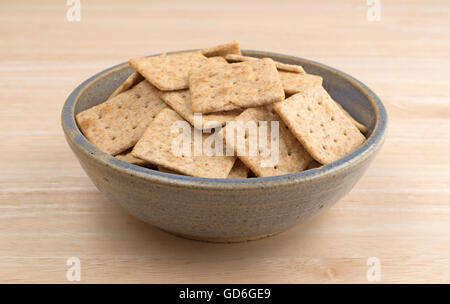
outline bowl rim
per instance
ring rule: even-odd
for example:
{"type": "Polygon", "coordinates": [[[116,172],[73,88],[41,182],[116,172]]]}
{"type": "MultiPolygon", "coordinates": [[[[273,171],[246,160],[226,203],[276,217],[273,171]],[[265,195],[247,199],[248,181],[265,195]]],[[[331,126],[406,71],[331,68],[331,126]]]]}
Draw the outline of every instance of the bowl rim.
{"type": "MultiPolygon", "coordinates": [[[[87,140],[79,129],[75,119],[75,107],[82,92],[88,88],[96,81],[117,71],[129,67],[128,62],[121,63],[106,69],[90,77],[75,88],[66,99],[61,115],[62,127],[67,139],[80,148],[79,150],[89,157],[94,159],[100,163],[122,173],[131,175],[160,184],[182,186],[200,189],[220,189],[241,190],[261,188],[277,185],[294,185],[301,182],[310,182],[314,180],[326,178],[351,169],[367,159],[381,147],[385,139],[388,119],[386,109],[377,95],[363,83],[355,78],[339,70],[315,61],[299,57],[264,51],[250,50],[242,50],[243,55],[259,57],[268,57],[280,61],[290,61],[305,62],[343,78],[362,93],[367,98],[375,112],[375,125],[372,132],[363,145],[347,156],[317,169],[312,169],[295,173],[269,177],[259,177],[242,179],[204,178],[172,174],[130,164],[120,160],[98,149],[87,140]]],[[[169,54],[187,52],[198,50],[181,50],[183,51],[167,52],[169,54]]],[[[157,56],[161,54],[155,54],[147,57],[157,56]]]]}

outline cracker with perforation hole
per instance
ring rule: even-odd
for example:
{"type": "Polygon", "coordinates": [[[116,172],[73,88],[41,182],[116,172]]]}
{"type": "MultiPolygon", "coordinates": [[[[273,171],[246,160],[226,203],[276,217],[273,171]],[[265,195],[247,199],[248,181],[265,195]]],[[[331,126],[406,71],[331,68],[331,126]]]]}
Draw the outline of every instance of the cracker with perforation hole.
{"type": "MultiPolygon", "coordinates": [[[[132,152],[133,156],[146,160],[153,164],[188,175],[197,177],[214,178],[226,178],[230,172],[237,157],[231,156],[209,156],[205,153],[198,153],[201,155],[195,155],[194,146],[194,128],[173,110],[169,109],[165,109],[160,112],[149,126],[140,140],[135,146],[132,152]],[[182,125],[186,130],[190,130],[190,144],[188,147],[190,151],[183,151],[181,138],[183,138],[182,129],[174,123],[182,125]]],[[[202,134],[203,143],[211,134],[202,134]]]]}
{"type": "Polygon", "coordinates": [[[232,54],[241,55],[241,51],[239,42],[235,41],[232,41],[232,42],[215,46],[208,48],[202,50],[201,53],[205,56],[209,57],[216,56],[221,56],[223,57],[229,54],[232,54]]]}
{"type": "Polygon", "coordinates": [[[128,90],[140,82],[144,80],[144,77],[137,72],[133,72],[116,90],[112,93],[108,99],[110,99],[128,90]]]}
{"type": "MultiPolygon", "coordinates": [[[[194,127],[194,114],[192,111],[190,94],[189,90],[180,90],[182,91],[164,92],[161,95],[161,97],[164,101],[168,105],[180,115],[194,127]]],[[[232,111],[226,112],[221,112],[206,114],[202,115],[202,122],[201,129],[208,129],[224,125],[228,121],[233,120],[240,112],[236,110],[232,111]]]]}
{"type": "MultiPolygon", "coordinates": [[[[317,75],[307,74],[301,74],[286,72],[279,71],[281,81],[286,94],[291,95],[307,90],[310,86],[321,86],[323,81],[322,77],[317,75]]],[[[336,103],[357,128],[364,134],[368,133],[368,129],[362,124],[357,121],[338,103],[336,103]]]]}
{"type": "Polygon", "coordinates": [[[365,138],[361,132],[354,126],[352,122],[330,96],[322,86],[314,86],[303,92],[296,94],[273,106],[273,107],[311,156],[321,164],[328,164],[341,158],[351,153],[364,143],[365,138]]]}
{"type": "Polygon", "coordinates": [[[279,71],[280,78],[285,92],[288,95],[290,95],[305,91],[310,87],[315,86],[321,86],[323,81],[322,77],[316,75],[308,74],[303,74],[287,72],[279,71]]]}
{"type": "MultiPolygon", "coordinates": [[[[190,94],[189,90],[179,90],[177,91],[165,92],[161,92],[161,97],[166,103],[168,105],[192,125],[194,126],[194,113],[192,110],[191,103],[190,94]]],[[[232,120],[241,112],[237,111],[230,111],[228,112],[220,112],[202,115],[202,122],[201,129],[208,129],[224,125],[226,121],[232,120]]],[[[222,57],[211,57],[207,59],[211,64],[226,65],[229,63],[222,57]]]]}
{"type": "Polygon", "coordinates": [[[237,130],[240,126],[235,127],[229,123],[224,129],[222,135],[228,147],[233,148],[240,160],[259,177],[264,177],[295,173],[304,170],[312,160],[311,156],[309,155],[283,122],[279,116],[269,107],[250,108],[244,111],[234,120],[244,123],[245,130],[240,134],[246,134],[243,143],[244,151],[239,152],[239,142],[237,139],[239,132],[237,130]],[[274,144],[276,139],[272,137],[271,131],[274,126],[278,123],[278,131],[274,130],[278,137],[278,150],[274,144]],[[267,130],[266,136],[262,133],[260,128],[267,130]],[[257,131],[250,131],[254,126],[258,126],[257,131]],[[266,137],[265,142],[259,140],[266,137]],[[228,141],[231,137],[234,143],[228,141]],[[253,122],[253,126],[250,124],[247,122],[253,122]],[[260,127],[266,123],[266,127],[260,127]],[[273,121],[276,124],[272,125],[273,121]],[[254,147],[252,152],[250,150],[254,147]]]}
{"type": "Polygon", "coordinates": [[[273,60],[267,58],[263,59],[226,65],[217,65],[209,64],[197,69],[191,71],[189,78],[189,86],[191,97],[192,108],[193,112],[205,113],[209,113],[221,111],[228,111],[242,108],[255,107],[278,102],[284,99],[284,92],[279,75],[273,60]]]}
{"type": "MultiPolygon", "coordinates": [[[[279,71],[281,81],[286,94],[290,95],[305,91],[312,86],[322,86],[322,77],[317,75],[307,74],[301,74],[285,72],[279,71]]],[[[346,115],[352,122],[362,133],[366,134],[368,131],[366,127],[362,124],[357,121],[338,103],[336,103],[344,112],[346,115]]]]}
{"type": "MultiPolygon", "coordinates": [[[[295,73],[299,73],[304,74],[305,72],[302,66],[283,63],[278,61],[274,61],[278,70],[281,71],[285,71],[295,73]]],[[[230,62],[240,62],[247,61],[256,60],[259,58],[249,56],[245,56],[233,54],[225,55],[225,59],[230,62]]]]}
{"type": "Polygon", "coordinates": [[[149,124],[158,113],[167,106],[160,98],[157,89],[155,88],[146,81],[142,81],[131,89],[120,94],[98,105],[77,114],[76,119],[81,131],[91,143],[101,150],[112,155],[118,154],[133,146],[140,138],[149,124]]]}
{"type": "Polygon", "coordinates": [[[159,89],[163,91],[168,91],[184,89],[188,88],[188,75],[190,70],[198,67],[209,62],[208,59],[199,52],[186,52],[184,53],[169,54],[171,55],[163,54],[158,56],[142,58],[134,58],[129,60],[129,64],[152,84],[159,89]]]}

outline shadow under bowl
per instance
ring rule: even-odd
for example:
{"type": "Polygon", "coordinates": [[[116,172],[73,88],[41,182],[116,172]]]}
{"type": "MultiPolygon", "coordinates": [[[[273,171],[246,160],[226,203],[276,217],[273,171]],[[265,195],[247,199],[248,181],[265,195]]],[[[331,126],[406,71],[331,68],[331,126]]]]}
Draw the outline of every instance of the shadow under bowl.
{"type": "Polygon", "coordinates": [[[80,112],[104,101],[133,71],[126,62],[98,73],[81,84],[72,92],[66,101],[62,113],[62,124],[66,139],[81,165],[98,189],[112,201],[117,203],[134,216],[161,229],[187,238],[215,242],[236,242],[256,239],[275,234],[301,223],[333,205],[351,189],[364,173],[382,146],[387,128],[387,116],[384,106],[377,96],[361,82],[346,74],[328,66],[302,58],[260,51],[245,50],[244,55],[259,57],[269,57],[285,63],[302,65],[306,72],[322,76],[324,89],[354,117],[368,128],[367,141],[353,153],[337,161],[322,167],[293,174],[263,178],[233,179],[215,179],[191,177],[171,174],[129,164],[119,160],[97,149],[81,133],[75,121],[75,115],[80,112]]]}

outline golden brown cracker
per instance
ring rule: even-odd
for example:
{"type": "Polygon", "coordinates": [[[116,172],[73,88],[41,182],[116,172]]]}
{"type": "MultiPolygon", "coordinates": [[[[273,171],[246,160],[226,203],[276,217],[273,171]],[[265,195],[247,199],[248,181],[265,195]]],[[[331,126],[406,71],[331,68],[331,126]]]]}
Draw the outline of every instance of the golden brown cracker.
{"type": "MultiPolygon", "coordinates": [[[[279,71],[280,76],[283,86],[284,90],[287,95],[291,95],[308,90],[312,86],[321,86],[323,81],[322,77],[317,75],[307,74],[302,74],[286,72],[279,71]]],[[[336,103],[344,112],[352,122],[362,133],[366,134],[368,131],[366,127],[362,124],[357,121],[338,103],[336,103]]]]}
{"type": "Polygon", "coordinates": [[[290,95],[305,91],[312,86],[322,86],[322,77],[316,75],[308,74],[303,74],[287,72],[279,71],[280,78],[285,92],[288,95],[290,95]]]}
{"type": "Polygon", "coordinates": [[[209,62],[208,59],[199,52],[186,52],[167,55],[163,54],[158,56],[141,58],[136,58],[130,59],[129,64],[138,72],[157,88],[164,91],[178,90],[188,88],[188,75],[190,70],[198,67],[209,62]]]}
{"type": "MultiPolygon", "coordinates": [[[[189,90],[177,90],[179,91],[163,92],[161,90],[161,97],[167,104],[192,125],[194,126],[194,114],[192,110],[191,103],[190,94],[189,90]]],[[[195,126],[202,129],[207,129],[217,127],[223,125],[227,121],[234,119],[239,113],[238,111],[230,111],[228,112],[221,112],[202,115],[202,123],[200,127],[195,126]]],[[[209,64],[226,65],[229,63],[222,57],[217,56],[208,58],[209,64]]]]}
{"type": "MultiPolygon", "coordinates": [[[[132,154],[136,157],[146,160],[153,164],[188,175],[197,177],[214,178],[226,178],[230,172],[236,159],[234,156],[209,156],[201,151],[200,155],[195,155],[194,146],[194,128],[188,124],[185,120],[174,111],[170,109],[165,109],[160,112],[149,126],[142,137],[133,149],[132,154]],[[181,129],[177,128],[181,125],[190,131],[190,137],[191,141],[187,153],[182,153],[181,144],[181,129]],[[172,127],[176,127],[174,132],[172,132],[172,127]]],[[[202,134],[203,143],[209,134],[202,134]]]]}
{"type": "Polygon", "coordinates": [[[120,94],[110,99],[105,102],[77,114],[76,119],[81,131],[91,143],[101,150],[112,155],[118,154],[133,146],[137,142],[144,132],[148,125],[153,119],[162,109],[167,108],[166,104],[161,100],[156,89],[146,81],[142,81],[131,89],[120,94]]]}
{"type": "MultiPolygon", "coordinates": [[[[189,90],[180,90],[182,91],[164,92],[161,94],[161,98],[174,110],[193,126],[194,126],[194,114],[192,111],[190,94],[189,90]]],[[[221,112],[206,114],[202,115],[202,122],[201,129],[207,129],[216,127],[224,125],[228,121],[233,120],[240,113],[236,111],[221,112]]]]}
{"type": "Polygon", "coordinates": [[[244,62],[228,65],[205,65],[198,69],[190,71],[189,82],[193,112],[208,113],[223,111],[228,111],[243,108],[254,107],[274,103],[284,99],[284,92],[279,75],[274,63],[271,59],[266,58],[264,59],[244,62]]]}
{"type": "Polygon", "coordinates": [[[295,73],[305,74],[305,72],[302,66],[298,65],[296,65],[288,64],[276,61],[276,65],[278,70],[281,71],[285,71],[295,73]]]}
{"type": "Polygon", "coordinates": [[[241,55],[241,51],[239,42],[235,41],[232,41],[232,42],[207,48],[202,50],[201,52],[204,56],[208,57],[217,56],[221,56],[223,57],[229,54],[234,54],[241,55]]]}
{"type": "Polygon", "coordinates": [[[259,177],[264,177],[295,173],[304,170],[312,160],[311,157],[288,129],[279,116],[268,107],[261,107],[247,109],[234,120],[245,123],[252,122],[254,126],[261,126],[266,122],[267,129],[266,138],[262,137],[264,133],[260,133],[261,128],[255,132],[250,130],[252,125],[248,125],[250,128],[245,130],[244,151],[239,152],[237,136],[238,132],[234,129],[232,124],[228,123],[222,132],[227,145],[230,146],[229,138],[233,138],[235,142],[231,144],[239,159],[251,170],[259,177]],[[275,141],[271,141],[272,135],[271,129],[274,128],[274,134],[278,139],[278,150],[274,144],[275,141]],[[264,155],[265,151],[261,140],[266,140],[266,151],[271,151],[264,155]],[[252,150],[257,153],[252,155],[251,146],[257,145],[256,149],[252,150]],[[278,123],[278,132],[275,125],[272,122],[278,123]],[[274,162],[266,162],[270,159],[275,160],[274,162]],[[279,157],[274,157],[276,153],[279,157]]]}
{"type": "MultiPolygon", "coordinates": [[[[295,73],[299,73],[304,74],[305,72],[302,66],[283,63],[278,61],[274,61],[278,70],[281,71],[285,71],[295,73]]],[[[230,62],[240,62],[253,60],[257,60],[259,58],[249,56],[245,56],[233,54],[228,54],[230,55],[225,56],[225,59],[230,62]]]]}
{"type": "Polygon", "coordinates": [[[304,92],[298,93],[273,106],[275,110],[280,116],[311,156],[321,164],[327,164],[337,160],[349,154],[358,148],[366,139],[341,109],[321,86],[310,87],[310,88],[304,92]]]}

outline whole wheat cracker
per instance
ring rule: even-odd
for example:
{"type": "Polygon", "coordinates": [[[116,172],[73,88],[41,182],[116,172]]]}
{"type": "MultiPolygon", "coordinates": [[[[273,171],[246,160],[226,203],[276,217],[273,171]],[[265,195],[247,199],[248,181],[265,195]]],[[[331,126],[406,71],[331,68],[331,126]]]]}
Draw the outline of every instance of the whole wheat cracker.
{"type": "Polygon", "coordinates": [[[323,81],[322,77],[318,76],[319,75],[293,73],[289,72],[279,71],[279,75],[285,92],[288,95],[296,94],[297,93],[302,92],[312,86],[321,86],[323,81]]]}
{"type": "Polygon", "coordinates": [[[158,56],[141,58],[133,58],[129,60],[129,64],[138,72],[157,88],[164,91],[178,90],[188,88],[188,78],[189,72],[192,68],[196,68],[209,62],[208,59],[199,52],[185,52],[183,53],[169,54],[171,55],[163,54],[158,56]]]}
{"type": "MultiPolygon", "coordinates": [[[[310,86],[318,85],[322,85],[323,80],[321,76],[306,73],[301,66],[282,63],[277,61],[275,61],[278,71],[279,69],[280,77],[281,81],[286,94],[290,95],[295,94],[301,92],[306,88],[310,86]]],[[[258,58],[254,57],[230,54],[225,57],[225,59],[230,62],[240,62],[252,60],[257,60],[258,58]]],[[[357,128],[363,133],[366,134],[368,131],[366,127],[362,124],[357,121],[346,111],[342,108],[352,121],[357,128]]]]}
{"type": "Polygon", "coordinates": [[[108,99],[110,99],[128,90],[140,82],[144,80],[144,77],[137,72],[135,71],[112,93],[108,99]]]}
{"type": "MultiPolygon", "coordinates": [[[[323,81],[322,77],[317,75],[307,74],[301,74],[286,72],[279,71],[280,76],[283,86],[284,90],[287,95],[292,95],[306,90],[312,86],[321,86],[323,81]]],[[[368,131],[366,127],[362,124],[357,121],[338,103],[336,103],[344,112],[352,122],[362,133],[366,134],[368,131]]]]}
{"type": "MultiPolygon", "coordinates": [[[[149,126],[142,137],[133,149],[132,154],[136,157],[146,160],[153,164],[161,166],[171,170],[177,171],[183,174],[197,177],[216,178],[226,178],[230,172],[236,159],[234,156],[212,156],[202,153],[198,156],[194,155],[194,128],[188,124],[185,120],[174,111],[170,109],[165,109],[160,112],[149,126]],[[191,133],[191,141],[190,145],[191,153],[187,155],[182,154],[178,155],[172,148],[172,144],[181,136],[181,131],[177,132],[172,132],[171,128],[177,122],[185,122],[191,133]]],[[[208,135],[206,134],[201,134],[204,141],[208,135]]]]}
{"type": "MultiPolygon", "coordinates": [[[[285,71],[295,73],[299,73],[304,74],[305,72],[302,66],[283,63],[278,61],[274,61],[278,70],[281,71],[285,71]]],[[[240,62],[247,61],[256,60],[259,58],[249,56],[245,56],[233,54],[225,55],[225,59],[230,62],[240,62]]]]}
{"type": "MultiPolygon", "coordinates": [[[[161,97],[167,104],[192,125],[194,126],[194,113],[192,112],[190,95],[189,90],[180,90],[176,91],[165,92],[161,91],[161,97]]],[[[228,112],[222,112],[207,114],[202,116],[202,122],[201,129],[208,129],[220,126],[233,119],[240,113],[236,111],[230,111],[228,112]]],[[[211,64],[225,65],[229,63],[222,57],[217,56],[215,57],[209,57],[208,60],[211,64]]]]}
{"type": "Polygon", "coordinates": [[[311,156],[309,155],[283,122],[277,113],[273,112],[270,105],[265,107],[251,108],[241,113],[235,120],[243,123],[254,122],[255,126],[263,122],[267,122],[267,148],[269,152],[272,148],[271,136],[272,122],[278,122],[278,150],[272,151],[272,153],[278,153],[278,162],[269,167],[263,166],[263,160],[269,160],[271,157],[270,153],[263,155],[264,152],[261,145],[259,132],[251,132],[245,129],[246,133],[244,143],[245,148],[244,155],[239,155],[238,147],[239,143],[236,140],[237,135],[231,124],[227,124],[222,133],[227,145],[232,146],[239,159],[258,177],[263,177],[274,176],[298,172],[304,170],[312,160],[311,156]],[[250,145],[257,143],[256,155],[251,156],[250,145]],[[232,137],[235,142],[231,143],[226,140],[232,137]],[[233,132],[232,135],[228,134],[229,132],[233,132]]]}
{"type": "MultiPolygon", "coordinates": [[[[180,115],[194,127],[194,112],[192,111],[190,94],[189,90],[182,90],[180,91],[166,92],[162,92],[161,97],[164,101],[168,105],[180,115]]],[[[238,114],[239,116],[239,111],[234,111],[213,113],[202,115],[202,122],[201,129],[208,129],[224,125],[228,121],[233,120],[238,114]]]]}
{"type": "Polygon", "coordinates": [[[156,89],[146,81],[142,81],[131,89],[120,94],[98,105],[84,111],[76,115],[76,120],[82,132],[91,143],[101,150],[112,155],[118,154],[135,145],[144,132],[148,125],[153,119],[162,109],[167,108],[166,104],[161,100],[156,89]]]}
{"type": "Polygon", "coordinates": [[[241,51],[239,42],[237,41],[232,41],[232,42],[215,46],[208,48],[202,50],[201,53],[205,56],[209,57],[216,56],[221,56],[223,57],[229,54],[234,54],[241,55],[241,51]]]}
{"type": "Polygon", "coordinates": [[[197,70],[201,68],[205,65],[228,65],[228,63],[224,58],[219,56],[214,56],[216,57],[208,57],[206,62],[197,66],[192,67],[189,72],[189,73],[193,71],[197,70]]]}
{"type": "Polygon", "coordinates": [[[314,86],[303,92],[298,93],[273,106],[275,110],[280,116],[311,156],[321,164],[327,164],[337,160],[347,155],[355,150],[365,141],[365,137],[361,133],[336,103],[329,95],[323,87],[319,86],[314,86]]]}
{"type": "Polygon", "coordinates": [[[193,112],[208,113],[260,106],[277,102],[284,99],[284,92],[278,72],[272,59],[266,58],[263,59],[244,62],[228,65],[205,65],[198,69],[192,70],[189,76],[189,87],[191,95],[192,108],[193,112]]]}

